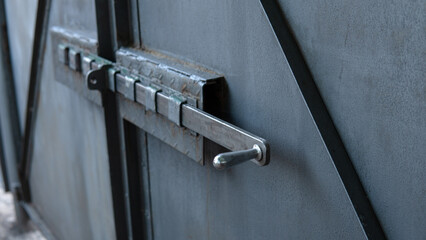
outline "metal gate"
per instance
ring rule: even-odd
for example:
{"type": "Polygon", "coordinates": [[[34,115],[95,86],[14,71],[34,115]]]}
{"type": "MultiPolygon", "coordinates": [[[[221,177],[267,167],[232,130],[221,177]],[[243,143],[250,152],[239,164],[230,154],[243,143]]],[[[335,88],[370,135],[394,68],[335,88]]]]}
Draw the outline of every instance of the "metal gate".
{"type": "Polygon", "coordinates": [[[14,193],[18,215],[23,222],[27,215],[49,238],[56,239],[419,239],[426,238],[426,161],[426,87],[425,4],[420,1],[389,3],[383,0],[351,1],[219,0],[215,1],[127,0],[104,1],[96,0],[19,1],[5,0],[0,4],[2,31],[1,36],[1,138],[2,167],[9,189],[14,193]]]}

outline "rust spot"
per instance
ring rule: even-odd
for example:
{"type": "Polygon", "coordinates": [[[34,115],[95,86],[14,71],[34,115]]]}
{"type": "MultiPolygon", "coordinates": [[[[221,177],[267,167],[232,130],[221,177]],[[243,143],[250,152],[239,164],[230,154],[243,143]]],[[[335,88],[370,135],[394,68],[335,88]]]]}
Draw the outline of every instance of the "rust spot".
{"type": "Polygon", "coordinates": [[[175,137],[176,137],[176,133],[177,135],[176,131],[177,127],[176,128],[174,123],[170,123],[171,127],[171,131],[170,131],[172,136],[175,137]]]}
{"type": "Polygon", "coordinates": [[[181,88],[181,92],[184,92],[185,91],[187,87],[187,83],[184,83],[181,88]]]}

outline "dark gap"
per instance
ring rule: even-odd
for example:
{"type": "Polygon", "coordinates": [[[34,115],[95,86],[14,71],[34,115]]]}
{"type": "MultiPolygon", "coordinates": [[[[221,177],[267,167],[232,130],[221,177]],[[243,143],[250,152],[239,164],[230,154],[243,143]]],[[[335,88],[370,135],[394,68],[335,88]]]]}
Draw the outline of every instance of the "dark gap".
{"type": "Polygon", "coordinates": [[[134,42],[135,36],[133,36],[132,25],[132,18],[131,5],[130,0],[116,0],[114,1],[114,5],[116,24],[116,30],[118,47],[124,46],[128,46],[134,42]]]}
{"type": "Polygon", "coordinates": [[[139,0],[132,0],[133,5],[132,6],[133,9],[136,9],[134,15],[134,22],[133,29],[135,29],[136,27],[135,34],[135,45],[136,43],[138,47],[142,48],[142,40],[140,28],[141,24],[140,23],[139,6],[139,0]]]}
{"type": "Polygon", "coordinates": [[[107,59],[114,62],[115,60],[115,52],[117,45],[117,40],[115,35],[114,37],[114,31],[115,27],[114,20],[112,0],[104,1],[106,0],[95,0],[96,10],[97,31],[98,35],[98,53],[100,57],[107,59]]]}
{"type": "MultiPolygon", "coordinates": [[[[117,239],[128,239],[129,236],[127,219],[126,214],[126,203],[124,191],[124,182],[122,161],[120,149],[121,149],[117,110],[116,94],[108,90],[102,91],[102,99],[104,110],[104,116],[105,122],[110,173],[111,189],[116,236],[117,239]]],[[[98,53],[100,57],[107,59],[111,61],[115,61],[115,53],[117,45],[116,36],[114,36],[115,23],[114,22],[113,4],[112,0],[108,1],[100,0],[95,0],[98,41],[99,45],[98,49],[98,53]]]]}
{"type": "Polygon", "coordinates": [[[107,144],[109,160],[110,177],[112,198],[113,202],[113,207],[116,235],[117,239],[126,239],[128,238],[126,210],[126,206],[124,190],[122,159],[120,153],[120,146],[118,125],[117,116],[117,109],[115,95],[109,91],[105,91],[102,95],[102,99],[104,103],[104,114],[107,138],[107,144]]]}
{"type": "Polygon", "coordinates": [[[124,46],[131,47],[131,46],[135,47],[139,47],[140,45],[139,17],[138,0],[114,0],[115,25],[116,29],[117,41],[118,48],[124,46]]]}
{"type": "Polygon", "coordinates": [[[148,190],[145,186],[147,176],[143,176],[147,173],[146,168],[146,164],[143,164],[143,152],[147,149],[141,148],[141,144],[139,136],[142,132],[133,124],[123,119],[125,142],[126,160],[127,170],[130,212],[131,226],[133,239],[149,239],[150,229],[150,221],[149,221],[150,209],[149,203],[146,199],[150,196],[148,190]]]}

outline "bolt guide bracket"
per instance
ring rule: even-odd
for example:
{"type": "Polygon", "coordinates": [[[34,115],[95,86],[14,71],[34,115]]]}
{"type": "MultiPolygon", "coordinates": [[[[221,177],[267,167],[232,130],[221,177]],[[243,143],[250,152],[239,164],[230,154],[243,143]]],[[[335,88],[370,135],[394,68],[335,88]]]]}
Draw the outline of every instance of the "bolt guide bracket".
{"type": "MultiPolygon", "coordinates": [[[[269,164],[269,145],[265,140],[253,134],[243,130],[208,113],[197,107],[198,103],[185,90],[189,92],[194,89],[185,89],[186,84],[179,81],[195,81],[186,74],[182,74],[172,66],[167,65],[163,63],[159,64],[151,63],[140,67],[135,71],[130,63],[128,68],[123,64],[113,63],[80,49],[70,44],[59,43],[57,47],[57,54],[58,60],[70,69],[83,74],[88,90],[111,91],[119,94],[127,100],[143,105],[146,112],[155,115],[160,115],[180,129],[187,129],[191,132],[198,134],[232,151],[214,156],[213,165],[216,169],[225,169],[235,165],[250,161],[259,166],[263,166],[269,164]],[[181,92],[158,82],[157,78],[167,82],[169,74],[171,79],[168,85],[172,86],[182,84],[184,90],[181,92]],[[142,75],[137,72],[147,72],[150,74],[142,75]]],[[[124,58],[130,54],[124,50],[119,50],[116,56],[124,58]]]]}

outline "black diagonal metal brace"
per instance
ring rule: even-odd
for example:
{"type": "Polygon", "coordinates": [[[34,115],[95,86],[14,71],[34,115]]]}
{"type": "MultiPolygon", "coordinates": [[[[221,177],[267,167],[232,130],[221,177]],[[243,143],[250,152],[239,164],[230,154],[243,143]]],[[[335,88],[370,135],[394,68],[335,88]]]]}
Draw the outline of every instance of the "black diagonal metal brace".
{"type": "Polygon", "coordinates": [[[336,168],[354,208],[364,231],[366,235],[369,239],[386,239],[385,234],[370,202],[363,186],[338,132],[316,85],[313,78],[295,38],[292,33],[279,4],[276,0],[260,0],[262,5],[283,51],[294,75],[299,88],[302,94],[316,126],[324,142],[328,152],[336,168]]]}

